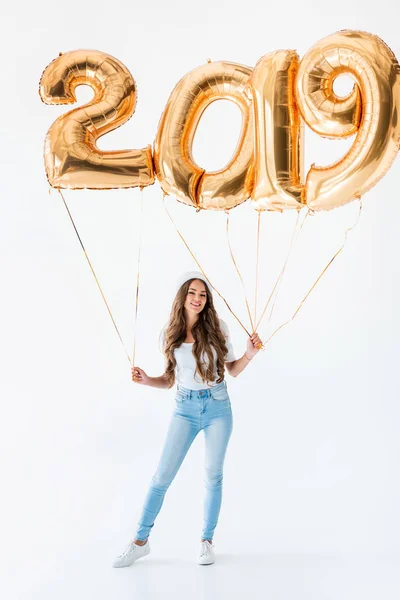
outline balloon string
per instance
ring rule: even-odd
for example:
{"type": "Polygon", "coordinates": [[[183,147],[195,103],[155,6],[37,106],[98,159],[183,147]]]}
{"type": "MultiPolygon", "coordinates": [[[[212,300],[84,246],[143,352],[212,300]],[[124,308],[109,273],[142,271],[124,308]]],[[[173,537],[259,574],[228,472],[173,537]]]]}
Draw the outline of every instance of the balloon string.
{"type": "MultiPolygon", "coordinates": [[[[270,323],[272,316],[276,303],[278,297],[279,291],[283,278],[286,268],[291,252],[295,245],[299,236],[300,232],[309,213],[309,210],[306,214],[294,240],[293,239],[294,235],[293,233],[291,245],[288,255],[287,260],[281,272],[280,277],[276,291],[268,318],[268,324],[270,323]]],[[[296,231],[300,215],[299,211],[298,213],[294,230],[294,234],[296,231]]]]}
{"type": "Polygon", "coordinates": [[[293,321],[296,316],[302,307],[304,303],[315,287],[329,267],[340,253],[343,249],[346,243],[349,231],[356,227],[360,219],[362,208],[362,204],[361,197],[357,196],[360,201],[360,205],[358,217],[355,223],[349,228],[345,229],[345,235],[344,240],[342,245],[339,249],[334,255],[325,267],[300,303],[293,315],[290,319],[279,326],[270,336],[265,343],[265,346],[273,338],[276,333],[286,325],[293,321]]]}
{"type": "Polygon", "coordinates": [[[295,238],[295,236],[299,220],[300,212],[299,210],[298,213],[294,229],[292,234],[291,241],[287,255],[284,263],[269,297],[266,303],[259,319],[256,325],[256,330],[257,330],[272,299],[276,290],[276,292],[272,308],[269,317],[269,321],[270,321],[276,300],[281,282],[287,266],[292,250],[300,232],[309,213],[309,211],[307,212],[299,229],[295,238]]]}
{"type": "Polygon", "coordinates": [[[137,273],[136,291],[135,298],[135,314],[133,347],[132,366],[135,366],[137,328],[138,314],[139,297],[140,279],[140,270],[141,252],[142,234],[144,226],[143,219],[143,204],[144,206],[143,198],[144,196],[143,191],[143,187],[140,187],[141,201],[140,224],[139,245],[138,250],[137,273]]]}
{"type": "Polygon", "coordinates": [[[226,228],[227,240],[230,253],[233,262],[242,285],[245,297],[245,301],[250,321],[252,330],[254,333],[254,323],[251,314],[251,312],[246,292],[243,279],[239,269],[236,262],[231,246],[229,235],[229,222],[230,212],[226,210],[226,228]]]}
{"type": "Polygon", "coordinates": [[[195,261],[199,268],[202,273],[206,278],[209,281],[210,285],[218,295],[223,301],[231,313],[250,338],[250,334],[251,335],[243,324],[230,307],[227,301],[217,289],[211,284],[210,280],[205,273],[196,257],[192,251],[181,233],[175,223],[171,215],[166,206],[165,199],[166,195],[164,193],[163,198],[163,205],[168,215],[178,234],[184,243],[186,247],[195,261]]]}
{"type": "Polygon", "coordinates": [[[128,353],[119,331],[110,309],[101,287],[92,265],[90,260],[87,254],[80,236],[67,204],[63,194],[62,195],[61,189],[58,188],[58,191],[64,203],[66,209],[75,231],[84,253],[91,270],[101,294],[103,299],[105,303],[109,314],[114,325],[115,329],[122,344],[129,362],[132,364],[128,353]]]}
{"type": "MultiPolygon", "coordinates": [[[[259,255],[260,233],[260,223],[261,211],[258,211],[257,228],[257,233],[256,256],[256,276],[255,287],[254,310],[254,322],[258,321],[257,320],[257,306],[258,290],[259,268],[259,255]]],[[[253,329],[254,332],[254,326],[253,329]]]]}

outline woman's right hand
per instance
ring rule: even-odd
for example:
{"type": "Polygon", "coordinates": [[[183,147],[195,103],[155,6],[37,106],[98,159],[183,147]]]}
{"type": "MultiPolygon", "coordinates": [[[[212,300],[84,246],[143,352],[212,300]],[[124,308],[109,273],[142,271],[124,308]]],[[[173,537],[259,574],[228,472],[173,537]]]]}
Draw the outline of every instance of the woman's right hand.
{"type": "Polygon", "coordinates": [[[150,378],[148,376],[143,369],[134,366],[133,368],[132,366],[132,380],[136,383],[144,385],[149,385],[150,378]]]}

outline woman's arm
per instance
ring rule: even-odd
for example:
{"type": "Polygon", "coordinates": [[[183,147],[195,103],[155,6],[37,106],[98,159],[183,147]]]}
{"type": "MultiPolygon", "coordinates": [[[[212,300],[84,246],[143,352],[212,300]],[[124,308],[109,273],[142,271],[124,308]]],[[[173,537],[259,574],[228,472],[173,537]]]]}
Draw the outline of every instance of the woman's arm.
{"type": "Polygon", "coordinates": [[[132,367],[132,380],[136,383],[152,387],[159,388],[168,388],[169,386],[165,373],[163,375],[156,377],[151,377],[146,374],[144,370],[138,367],[132,367]]]}
{"type": "Polygon", "coordinates": [[[244,355],[238,359],[234,361],[225,363],[226,368],[229,374],[233,377],[237,377],[246,367],[249,363],[251,359],[246,358],[246,353],[244,353],[244,355]]]}
{"type": "Polygon", "coordinates": [[[247,344],[247,348],[243,356],[238,359],[234,361],[225,363],[227,371],[232,377],[236,377],[247,367],[249,363],[259,351],[261,349],[262,343],[257,333],[253,333],[248,339],[247,344]]]}
{"type": "Polygon", "coordinates": [[[157,388],[168,388],[169,386],[168,382],[165,377],[165,374],[162,375],[158,377],[150,377],[148,378],[149,382],[147,385],[157,388]]]}

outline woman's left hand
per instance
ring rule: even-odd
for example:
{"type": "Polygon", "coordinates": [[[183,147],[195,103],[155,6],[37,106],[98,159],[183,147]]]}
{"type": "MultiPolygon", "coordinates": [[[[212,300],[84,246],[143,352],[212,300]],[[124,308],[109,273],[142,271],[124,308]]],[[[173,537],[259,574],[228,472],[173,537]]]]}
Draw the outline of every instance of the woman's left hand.
{"type": "Polygon", "coordinates": [[[248,339],[247,344],[246,355],[250,358],[252,358],[258,353],[262,346],[262,343],[260,338],[257,333],[253,333],[248,339]]]}

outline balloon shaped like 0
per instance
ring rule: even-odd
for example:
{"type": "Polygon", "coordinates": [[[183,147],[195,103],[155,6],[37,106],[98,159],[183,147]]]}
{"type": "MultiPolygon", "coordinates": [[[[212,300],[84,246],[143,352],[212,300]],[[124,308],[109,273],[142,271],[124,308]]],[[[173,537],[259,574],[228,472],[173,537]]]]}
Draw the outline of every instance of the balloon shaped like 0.
{"type": "Polygon", "coordinates": [[[210,62],[193,70],[182,78],[175,87],[171,94],[161,118],[154,146],[154,160],[157,177],[165,194],[174,196],[180,201],[200,209],[226,210],[238,205],[249,198],[253,184],[253,120],[251,96],[248,92],[247,87],[251,72],[250,68],[230,62],[210,62]],[[197,126],[204,111],[210,104],[219,99],[227,99],[235,102],[242,112],[242,128],[237,147],[229,163],[221,170],[214,172],[207,172],[195,163],[192,152],[192,145],[197,126]]]}

